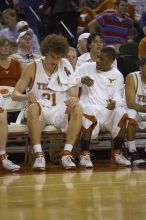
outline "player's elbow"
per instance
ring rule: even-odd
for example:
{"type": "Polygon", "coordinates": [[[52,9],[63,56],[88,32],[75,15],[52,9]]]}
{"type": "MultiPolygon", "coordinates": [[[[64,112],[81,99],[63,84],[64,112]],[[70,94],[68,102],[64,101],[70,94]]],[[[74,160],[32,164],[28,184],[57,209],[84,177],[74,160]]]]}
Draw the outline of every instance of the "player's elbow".
{"type": "Polygon", "coordinates": [[[16,91],[14,90],[11,97],[13,101],[17,101],[16,95],[16,91]]]}
{"type": "Polygon", "coordinates": [[[97,23],[96,19],[92,20],[88,25],[88,29],[90,33],[96,33],[98,30],[98,21],[97,23]]]}
{"type": "Polygon", "coordinates": [[[134,104],[132,100],[127,100],[127,107],[130,109],[134,109],[134,104]]]}

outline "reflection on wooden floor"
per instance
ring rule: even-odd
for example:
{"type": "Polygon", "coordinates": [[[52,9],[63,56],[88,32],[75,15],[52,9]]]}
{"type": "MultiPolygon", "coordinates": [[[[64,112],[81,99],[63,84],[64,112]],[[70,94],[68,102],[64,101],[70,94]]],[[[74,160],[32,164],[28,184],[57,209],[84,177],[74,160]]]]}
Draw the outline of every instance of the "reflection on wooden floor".
{"type": "Polygon", "coordinates": [[[48,166],[46,172],[34,172],[29,169],[22,169],[20,172],[13,174],[0,171],[0,218],[2,220],[68,220],[135,220],[146,220],[146,165],[142,167],[134,167],[132,170],[130,167],[124,168],[119,168],[110,166],[109,162],[100,162],[98,161],[93,170],[91,169],[87,170],[79,168],[75,171],[63,171],[60,167],[51,165],[48,166]]]}

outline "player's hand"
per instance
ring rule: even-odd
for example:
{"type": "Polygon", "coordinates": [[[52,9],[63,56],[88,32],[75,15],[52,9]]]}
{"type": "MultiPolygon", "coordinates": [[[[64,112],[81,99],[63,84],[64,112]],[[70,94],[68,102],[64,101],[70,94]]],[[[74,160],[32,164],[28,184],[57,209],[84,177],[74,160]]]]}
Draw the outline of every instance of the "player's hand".
{"type": "Polygon", "coordinates": [[[34,93],[33,92],[29,92],[28,94],[27,92],[27,100],[29,104],[31,104],[37,102],[37,99],[34,93]]]}
{"type": "Polygon", "coordinates": [[[116,102],[114,100],[110,99],[108,99],[107,102],[107,107],[106,108],[110,110],[116,109],[115,108],[116,102]]]}
{"type": "Polygon", "coordinates": [[[73,97],[69,97],[65,102],[65,103],[67,106],[67,107],[71,108],[75,107],[79,100],[77,99],[79,98],[73,97]]]}
{"type": "Polygon", "coordinates": [[[93,85],[94,84],[94,80],[89,77],[90,76],[86,76],[81,78],[81,83],[87,85],[89,87],[93,85]]]}

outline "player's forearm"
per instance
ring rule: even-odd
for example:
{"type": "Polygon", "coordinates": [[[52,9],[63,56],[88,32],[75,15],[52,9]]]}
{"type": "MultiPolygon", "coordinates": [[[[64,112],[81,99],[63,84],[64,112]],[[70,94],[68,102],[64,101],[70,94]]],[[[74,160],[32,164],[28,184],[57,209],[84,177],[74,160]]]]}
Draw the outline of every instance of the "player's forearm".
{"type": "Polygon", "coordinates": [[[90,33],[96,33],[99,26],[97,20],[95,19],[91,21],[88,25],[88,29],[90,33]]]}
{"type": "Polygon", "coordinates": [[[136,110],[137,112],[141,112],[146,113],[146,105],[141,105],[137,103],[128,103],[127,106],[128,108],[136,110]]]}
{"type": "Polygon", "coordinates": [[[14,91],[12,95],[12,100],[15,101],[26,101],[27,99],[27,94],[21,94],[20,92],[16,91],[14,91]]]}

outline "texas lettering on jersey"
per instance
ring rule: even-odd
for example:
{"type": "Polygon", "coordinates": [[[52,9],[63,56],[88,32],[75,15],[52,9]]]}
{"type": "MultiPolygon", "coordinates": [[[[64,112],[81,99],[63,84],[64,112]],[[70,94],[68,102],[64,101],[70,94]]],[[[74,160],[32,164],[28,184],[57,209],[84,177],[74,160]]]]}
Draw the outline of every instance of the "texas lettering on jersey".
{"type": "Polygon", "coordinates": [[[142,95],[139,95],[138,93],[137,98],[138,102],[146,103],[146,96],[142,95]]]}
{"type": "Polygon", "coordinates": [[[42,94],[41,94],[43,98],[51,101],[52,102],[52,106],[55,106],[56,104],[56,93],[50,89],[48,88],[48,84],[44,83],[40,83],[38,82],[37,84],[39,92],[40,90],[42,94]],[[43,91],[44,89],[44,93],[43,91]]]}

